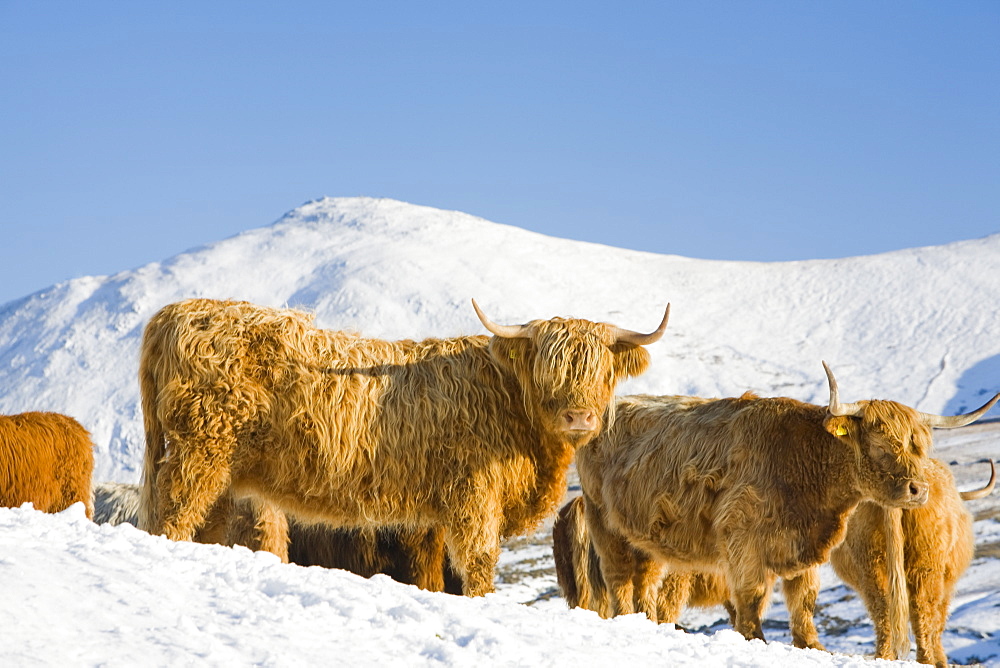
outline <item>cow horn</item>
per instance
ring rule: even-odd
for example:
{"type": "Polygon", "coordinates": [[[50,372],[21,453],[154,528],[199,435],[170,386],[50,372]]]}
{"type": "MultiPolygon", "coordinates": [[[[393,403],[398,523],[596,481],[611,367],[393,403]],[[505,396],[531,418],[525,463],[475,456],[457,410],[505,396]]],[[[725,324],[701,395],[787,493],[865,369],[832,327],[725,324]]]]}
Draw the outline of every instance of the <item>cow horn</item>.
{"type": "Polygon", "coordinates": [[[952,416],[941,416],[932,414],[920,413],[919,414],[923,421],[929,426],[935,428],[955,428],[964,426],[970,424],[978,419],[988,411],[1000,398],[1000,393],[999,393],[977,410],[965,414],[952,416]]]}
{"type": "Polygon", "coordinates": [[[621,328],[616,326],[613,331],[615,335],[616,343],[628,343],[638,346],[649,345],[659,340],[662,336],[667,326],[670,312],[670,304],[668,303],[665,310],[663,318],[657,329],[652,332],[647,334],[643,334],[630,330],[621,328]]]}
{"type": "Polygon", "coordinates": [[[526,337],[528,329],[526,325],[499,325],[491,321],[482,311],[474,299],[472,299],[472,304],[481,322],[486,329],[496,336],[504,338],[519,338],[526,337]]]}
{"type": "Polygon", "coordinates": [[[994,488],[996,480],[996,470],[994,461],[991,457],[989,461],[991,468],[991,476],[989,481],[986,486],[980,489],[967,491],[968,492],[960,492],[960,497],[964,500],[968,501],[982,498],[990,494],[994,488]]]}
{"type": "Polygon", "coordinates": [[[822,362],[827,376],[830,392],[830,397],[828,411],[833,416],[857,416],[861,414],[862,408],[860,403],[841,404],[839,400],[839,392],[836,380],[831,370],[825,361],[822,362]]]}

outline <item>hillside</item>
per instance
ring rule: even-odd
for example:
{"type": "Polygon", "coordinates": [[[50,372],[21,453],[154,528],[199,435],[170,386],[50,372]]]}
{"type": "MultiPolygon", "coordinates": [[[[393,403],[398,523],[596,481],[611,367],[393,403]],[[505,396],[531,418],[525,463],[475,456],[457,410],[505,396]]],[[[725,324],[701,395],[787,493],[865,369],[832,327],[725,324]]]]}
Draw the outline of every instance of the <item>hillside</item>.
{"type": "MultiPolygon", "coordinates": [[[[500,323],[564,314],[610,321],[640,331],[656,326],[665,303],[672,302],[671,323],[663,340],[651,346],[652,368],[619,391],[719,395],[751,390],[825,402],[827,390],[819,360],[829,360],[837,374],[844,399],[895,398],[925,411],[951,413],[977,406],[1000,388],[1000,340],[993,325],[1000,289],[1000,235],[943,246],[839,260],[766,264],[707,261],[631,251],[553,238],[459,214],[382,199],[324,199],[304,205],[271,225],[114,276],[78,278],[0,306],[0,412],[53,409],[76,417],[93,432],[98,448],[96,479],[137,482],[143,446],[136,374],[142,328],[158,307],[192,296],[244,299],[274,306],[291,305],[315,311],[319,325],[393,338],[482,333],[468,300],[473,297],[500,323]]],[[[94,526],[77,506],[55,516],[22,509],[0,509],[0,578],[13,605],[0,606],[0,663],[7,665],[291,665],[338,663],[441,666],[604,665],[623,660],[635,665],[859,666],[873,649],[873,630],[859,599],[824,565],[816,620],[829,653],[790,648],[786,610],[778,594],[764,624],[769,643],[747,642],[728,629],[724,609],[688,610],[681,620],[689,634],[633,616],[606,621],[587,611],[567,610],[556,585],[548,526],[504,544],[495,594],[475,600],[425,592],[378,577],[367,580],[339,571],[282,564],[267,553],[167,541],[124,526],[94,526]]],[[[951,661],[1000,666],[1000,493],[968,504],[976,518],[977,557],[957,587],[944,643],[951,661]]],[[[937,456],[950,464],[961,490],[982,486],[995,451],[1000,421],[935,434],[937,456]]]]}
{"type": "Polygon", "coordinates": [[[1000,389],[1000,337],[996,336],[995,309],[1000,299],[1000,235],[941,246],[837,260],[772,263],[717,262],[638,252],[544,236],[462,214],[387,200],[344,198],[318,200],[295,209],[273,224],[113,276],[73,279],[0,307],[0,413],[53,409],[74,416],[92,431],[99,450],[96,478],[136,482],[143,444],[136,377],[140,339],[145,322],[162,305],[193,296],[242,299],[273,306],[287,305],[314,310],[321,327],[356,329],[368,335],[393,338],[482,333],[468,300],[474,296],[494,320],[512,323],[564,314],[609,321],[641,331],[654,328],[667,301],[672,304],[672,320],[663,340],[651,347],[652,369],[619,391],[727,395],[749,390],[825,402],[826,386],[819,360],[831,362],[846,400],[876,397],[896,399],[928,412],[954,412],[976,406],[1000,389]]]}

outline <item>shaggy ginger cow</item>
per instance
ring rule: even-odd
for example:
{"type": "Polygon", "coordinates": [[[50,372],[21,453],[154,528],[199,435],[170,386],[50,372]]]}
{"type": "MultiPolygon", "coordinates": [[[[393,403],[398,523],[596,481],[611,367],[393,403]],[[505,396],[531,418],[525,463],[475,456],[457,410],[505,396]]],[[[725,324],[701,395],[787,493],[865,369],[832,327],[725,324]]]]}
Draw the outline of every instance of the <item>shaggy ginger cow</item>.
{"type": "Polygon", "coordinates": [[[927,502],[929,486],[925,473],[931,426],[955,427],[978,419],[1000,396],[970,415],[947,418],[923,414],[895,402],[874,400],[842,405],[833,374],[824,363],[830,387],[830,403],[825,408],[785,398],[760,398],[750,393],[735,399],[704,399],[692,397],[633,397],[619,400],[614,426],[577,453],[587,527],[606,583],[610,615],[640,611],[657,620],[657,592],[667,566],[677,571],[717,573],[724,576],[731,600],[734,628],[746,637],[763,639],[761,616],[774,580],[782,576],[794,645],[822,649],[812,618],[819,584],[816,568],[843,538],[848,518],[859,502],[869,500],[887,508],[885,560],[889,565],[889,616],[894,648],[906,641],[906,596],[903,570],[901,508],[916,508],[927,502]]]}
{"type": "MultiPolygon", "coordinates": [[[[553,526],[553,553],[558,583],[568,607],[593,610],[606,619],[613,616],[606,583],[601,568],[601,562],[589,533],[585,517],[584,498],[580,496],[572,499],[559,510],[553,526]]],[[[696,572],[668,569],[658,586],[656,622],[676,624],[681,612],[688,607],[704,607],[725,606],[730,615],[730,622],[735,623],[735,612],[730,603],[724,576],[713,572],[696,572]]]]}
{"type": "MultiPolygon", "coordinates": [[[[285,512],[301,521],[352,527],[443,527],[448,554],[463,579],[463,594],[480,595],[493,591],[493,576],[502,538],[531,529],[554,509],[565,488],[566,469],[576,449],[601,432],[617,381],[644,372],[650,360],[643,346],[658,341],[667,325],[669,306],[657,330],[644,335],[604,323],[558,318],[513,326],[495,325],[472,303],[482,323],[493,335],[440,339],[387,341],[313,327],[311,315],[241,303],[198,299],[169,305],[154,315],[144,334],[140,364],[140,382],[146,434],[141,521],[143,528],[179,540],[191,540],[220,496],[228,490],[235,498],[250,497],[262,511],[285,512]]],[[[258,524],[262,544],[280,553],[287,543],[278,521],[258,524]]]]}
{"type": "Polygon", "coordinates": [[[58,413],[42,412],[29,412],[13,415],[0,415],[0,506],[15,507],[30,501],[36,510],[47,512],[60,512],[78,501],[85,504],[87,518],[93,517],[93,503],[91,485],[93,466],[93,446],[89,432],[72,418],[58,413]]]}
{"type": "MultiPolygon", "coordinates": [[[[941,641],[951,596],[958,579],[968,566],[974,551],[972,516],[960,501],[981,498],[992,492],[997,475],[991,459],[991,479],[985,487],[967,492],[957,492],[950,472],[942,462],[931,459],[925,470],[929,482],[928,501],[923,507],[903,511],[904,565],[910,612],[910,623],[917,641],[917,661],[942,666],[948,665],[941,641]]],[[[885,557],[886,551],[883,510],[876,504],[863,501],[849,519],[845,539],[831,554],[831,561],[838,575],[861,594],[872,618],[882,620],[877,642],[877,656],[890,658],[886,612],[891,601],[885,557]]],[[[558,581],[568,606],[594,610],[604,617],[611,616],[606,584],[600,569],[600,562],[587,530],[582,497],[575,497],[560,510],[553,528],[553,547],[558,581]]],[[[657,621],[675,623],[686,607],[724,606],[735,624],[735,615],[725,577],[719,573],[686,571],[670,569],[664,576],[657,593],[657,621]]]]}
{"type": "MultiPolygon", "coordinates": [[[[972,515],[961,501],[983,497],[992,491],[997,476],[991,459],[991,479],[985,488],[968,492],[957,492],[952,474],[945,464],[937,460],[930,460],[925,470],[930,485],[928,502],[925,506],[902,511],[902,525],[905,579],[909,602],[909,620],[917,645],[917,661],[943,668],[949,664],[941,641],[954,587],[971,562],[975,549],[972,515]]],[[[891,603],[885,562],[886,522],[885,511],[877,505],[864,501],[852,515],[844,542],[832,551],[831,562],[838,576],[861,595],[876,629],[876,658],[905,659],[909,651],[909,640],[903,653],[896,652],[892,645],[893,635],[887,612],[891,603]]]]}

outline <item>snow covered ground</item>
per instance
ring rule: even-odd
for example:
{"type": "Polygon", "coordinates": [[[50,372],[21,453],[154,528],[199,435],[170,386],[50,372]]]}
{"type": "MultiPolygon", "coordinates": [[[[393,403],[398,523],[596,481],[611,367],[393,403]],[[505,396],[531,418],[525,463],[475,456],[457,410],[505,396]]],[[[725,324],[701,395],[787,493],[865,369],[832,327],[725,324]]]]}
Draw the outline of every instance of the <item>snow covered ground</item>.
{"type": "MultiPolygon", "coordinates": [[[[401,666],[662,666],[857,666],[874,663],[861,655],[873,652],[873,632],[861,602],[825,567],[817,620],[822,640],[834,654],[789,647],[787,617],[779,595],[767,616],[768,643],[747,642],[726,627],[723,609],[689,611],[681,621],[692,633],[654,624],[637,615],[604,621],[588,611],[568,610],[556,591],[547,526],[534,537],[512,541],[504,551],[497,593],[478,600],[427,592],[377,576],[369,580],[341,571],[282,564],[271,554],[218,546],[171,542],[125,526],[96,525],[85,519],[80,504],[58,515],[46,515],[27,508],[0,509],[0,579],[4,593],[0,614],[0,666],[290,666],[313,665],[401,666]]],[[[973,501],[979,550],[994,556],[977,558],[960,583],[944,644],[952,661],[1000,667],[1000,498],[973,501]]],[[[939,457],[952,463],[962,490],[983,484],[983,453],[995,452],[1000,424],[937,433],[939,457]]]]}
{"type": "Polygon", "coordinates": [[[855,658],[795,650],[779,643],[746,642],[732,631],[693,635],[654,625],[635,615],[606,622],[590,612],[534,608],[514,602],[501,593],[477,599],[429,593],[377,576],[369,581],[342,571],[284,565],[271,555],[221,547],[167,542],[126,525],[114,527],[89,523],[78,506],[54,517],[23,509],[0,510],[0,576],[4,584],[4,604],[0,612],[0,663],[11,666],[292,666],[315,665],[388,666],[558,666],[609,665],[623,661],[633,665],[700,665],[843,666],[861,663],[855,658]]]}
{"type": "MultiPolygon", "coordinates": [[[[749,390],[823,402],[826,390],[820,359],[832,363],[845,400],[890,397],[929,412],[951,413],[977,406],[1000,388],[1000,338],[996,334],[995,306],[1000,300],[1000,236],[862,258],[770,264],[701,261],[550,238],[468,216],[388,200],[324,199],[298,208],[272,225],[115,276],[74,279],[0,307],[0,411],[54,410],[74,416],[92,431],[97,445],[97,479],[137,482],[142,443],[136,374],[139,341],[144,324],[158,307],[189,296],[210,296],[313,309],[319,324],[393,338],[482,332],[468,301],[474,296],[493,319],[504,323],[563,314],[610,321],[639,330],[655,327],[665,303],[672,302],[672,320],[663,340],[651,347],[653,368],[620,391],[730,395],[749,390]]],[[[173,543],[129,527],[94,526],[77,507],[55,516],[22,509],[0,509],[0,666],[250,665],[610,665],[861,665],[874,642],[861,602],[826,569],[817,619],[822,639],[835,654],[790,649],[780,595],[766,617],[769,643],[747,642],[721,625],[722,611],[690,611],[681,622],[696,633],[684,633],[634,616],[606,621],[589,612],[567,610],[556,589],[546,526],[537,535],[512,540],[505,548],[496,594],[478,600],[428,593],[378,577],[368,581],[343,572],[281,564],[270,555],[213,546],[173,543]]],[[[969,503],[976,516],[978,557],[959,585],[945,643],[952,661],[1000,666],[1000,495],[969,503]]],[[[998,456],[999,422],[936,433],[938,456],[953,465],[961,490],[980,486],[988,473],[984,458],[998,456]]]]}

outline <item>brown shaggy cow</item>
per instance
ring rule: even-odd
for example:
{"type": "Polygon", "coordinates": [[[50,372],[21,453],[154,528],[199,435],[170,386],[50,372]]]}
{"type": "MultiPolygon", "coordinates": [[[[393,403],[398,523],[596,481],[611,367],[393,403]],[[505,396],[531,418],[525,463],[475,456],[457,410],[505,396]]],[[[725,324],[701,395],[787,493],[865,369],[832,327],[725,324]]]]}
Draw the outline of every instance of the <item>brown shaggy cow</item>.
{"type": "Polygon", "coordinates": [[[72,418],[58,413],[42,412],[29,412],[13,415],[0,415],[0,506],[15,507],[30,501],[38,511],[59,512],[78,502],[85,503],[87,518],[93,517],[93,501],[91,487],[93,464],[93,444],[88,431],[72,418]]]}
{"type": "MultiPolygon", "coordinates": [[[[981,498],[993,491],[997,474],[991,459],[991,479],[983,489],[957,493],[950,472],[942,462],[928,460],[926,471],[930,485],[927,505],[903,512],[903,527],[906,583],[910,608],[910,621],[918,643],[917,661],[942,666],[947,665],[941,639],[954,586],[971,561],[974,545],[971,516],[960,501],[981,498]]],[[[878,629],[877,657],[892,658],[886,645],[889,634],[885,612],[889,604],[888,577],[885,561],[885,532],[881,506],[863,501],[848,521],[845,540],[831,552],[831,561],[840,578],[861,593],[873,619],[881,619],[883,628],[878,629]]],[[[582,496],[573,499],[560,510],[553,528],[553,547],[558,581],[568,606],[593,610],[605,617],[611,616],[607,590],[600,568],[600,562],[587,531],[582,496]]],[[[660,622],[676,622],[685,607],[725,606],[734,624],[735,616],[724,576],[718,573],[668,570],[661,582],[657,597],[657,615],[660,622]]]]}
{"type": "MultiPolygon", "coordinates": [[[[303,525],[291,520],[288,526],[288,562],[300,565],[343,569],[365,577],[380,573],[406,584],[413,584],[430,591],[443,591],[454,594],[462,594],[461,581],[445,558],[444,533],[439,529],[339,529],[323,525],[303,525]]],[[[259,537],[253,529],[257,520],[246,500],[235,502],[226,494],[210,512],[210,518],[196,534],[196,542],[243,546],[260,550],[259,537]]],[[[138,525],[140,490],[136,484],[106,482],[94,484],[94,521],[98,523],[138,525]]]]}
{"type": "Polygon", "coordinates": [[[886,555],[889,571],[894,647],[905,640],[906,591],[903,570],[901,508],[916,508],[926,503],[929,486],[924,473],[933,426],[951,427],[967,424],[985,413],[1000,395],[976,412],[951,418],[923,414],[895,402],[874,400],[842,405],[834,377],[825,363],[831,399],[827,408],[784,398],[760,398],[750,393],[735,399],[704,399],[692,397],[632,397],[619,400],[614,425],[577,454],[587,527],[600,561],[612,615],[640,611],[657,620],[657,592],[667,565],[678,571],[724,574],[731,595],[735,629],[748,638],[762,638],[761,615],[776,577],[782,577],[795,646],[822,648],[812,619],[819,583],[816,567],[844,537],[848,516],[862,500],[871,500],[888,508],[886,555]]]}
{"type": "Polygon", "coordinates": [[[94,500],[94,514],[93,519],[95,523],[116,525],[127,523],[138,526],[139,507],[140,495],[139,486],[134,484],[113,482],[102,482],[93,484],[94,500]]]}
{"type": "MultiPolygon", "coordinates": [[[[930,486],[928,503],[922,507],[904,510],[902,516],[902,529],[904,540],[904,568],[909,601],[909,619],[917,644],[917,661],[942,667],[949,665],[941,640],[954,587],[972,560],[975,548],[971,514],[961,502],[987,495],[992,490],[996,475],[991,459],[991,482],[981,490],[961,493],[957,491],[952,474],[944,463],[931,459],[924,470],[930,486]]],[[[897,653],[891,645],[892,636],[887,613],[889,604],[888,579],[884,557],[886,541],[884,509],[875,504],[863,501],[851,517],[845,539],[831,554],[831,562],[838,576],[861,595],[876,629],[876,658],[905,659],[909,651],[909,640],[905,652],[897,653]]]]}
{"type": "MultiPolygon", "coordinates": [[[[444,530],[439,527],[388,527],[338,528],[323,524],[303,524],[293,520],[288,522],[288,562],[300,565],[343,569],[365,577],[383,573],[401,583],[412,584],[429,591],[462,594],[461,580],[446,557],[444,530]]],[[[246,499],[234,499],[227,493],[213,506],[205,525],[196,534],[195,540],[229,545],[242,545],[255,550],[261,550],[259,525],[261,521],[282,521],[283,515],[276,518],[268,516],[246,499]]]]}
{"type": "MultiPolygon", "coordinates": [[[[643,346],[661,338],[670,309],[655,332],[643,335],[604,323],[558,318],[514,326],[495,325],[472,302],[482,323],[494,336],[466,336],[447,339],[387,341],[313,327],[311,315],[293,310],[277,310],[244,303],[196,299],[169,305],[153,316],[144,333],[140,363],[140,383],[146,435],[141,523],[145,529],[179,540],[191,540],[214,503],[228,490],[237,498],[250,497],[260,509],[286,513],[304,522],[361,528],[378,526],[443,527],[449,556],[463,578],[463,593],[477,596],[491,591],[502,538],[529,530],[555,508],[565,488],[566,470],[575,451],[602,430],[617,381],[644,372],[650,360],[643,346]]],[[[279,553],[286,544],[277,522],[258,523],[262,544],[279,553]]]]}
{"type": "MultiPolygon", "coordinates": [[[[553,552],[558,583],[569,608],[579,607],[597,612],[601,616],[607,618],[612,616],[610,601],[600,562],[587,528],[583,497],[575,497],[565,504],[558,513],[553,528],[553,552]]],[[[730,621],[735,623],[735,612],[730,603],[724,577],[717,573],[668,570],[661,581],[657,594],[657,621],[664,623],[676,623],[682,611],[687,607],[710,607],[723,604],[730,614],[730,621]]]]}
{"type": "Polygon", "coordinates": [[[338,529],[322,525],[302,525],[292,522],[289,561],[305,566],[313,565],[348,570],[364,577],[380,574],[384,574],[399,582],[415,585],[426,590],[461,595],[463,590],[461,579],[451,566],[446,554],[444,532],[440,527],[417,528],[390,528],[338,529]]]}

